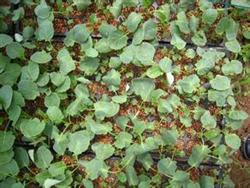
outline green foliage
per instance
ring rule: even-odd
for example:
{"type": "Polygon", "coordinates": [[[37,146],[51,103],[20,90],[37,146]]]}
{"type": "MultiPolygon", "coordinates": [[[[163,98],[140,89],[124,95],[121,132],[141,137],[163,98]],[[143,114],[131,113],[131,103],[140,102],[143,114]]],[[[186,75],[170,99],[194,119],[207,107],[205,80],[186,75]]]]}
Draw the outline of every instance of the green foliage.
{"type": "Polygon", "coordinates": [[[32,54],[31,59],[33,62],[40,64],[49,63],[47,62],[51,61],[52,58],[50,54],[49,54],[44,51],[37,51],[39,52],[34,52],[36,53],[32,54]]]}
{"type": "Polygon", "coordinates": [[[43,131],[45,127],[45,122],[38,120],[40,119],[35,118],[33,119],[22,119],[20,125],[20,129],[23,135],[27,138],[31,139],[40,135],[43,131]]]}
{"type": "Polygon", "coordinates": [[[241,140],[235,131],[240,128],[248,114],[238,109],[237,100],[237,93],[239,77],[247,75],[246,69],[249,53],[249,25],[247,25],[247,1],[233,1],[225,7],[224,2],[203,0],[199,1],[192,0],[170,1],[136,0],[93,1],[87,0],[72,0],[66,2],[59,0],[49,2],[44,0],[28,1],[12,0],[0,7],[0,108],[1,112],[0,151],[0,187],[20,187],[35,186],[48,188],[79,187],[179,187],[197,188],[202,187],[216,187],[219,183],[223,187],[233,187],[227,169],[222,177],[218,176],[219,168],[205,168],[204,163],[215,163],[224,168],[232,162],[231,156],[240,148],[241,140]],[[193,177],[195,171],[199,171],[199,177],[193,177]]]}
{"type": "Polygon", "coordinates": [[[146,78],[137,78],[133,80],[132,81],[131,88],[133,92],[137,95],[139,95],[142,99],[144,101],[148,101],[151,93],[154,90],[155,86],[154,81],[152,79],[146,78]]]}

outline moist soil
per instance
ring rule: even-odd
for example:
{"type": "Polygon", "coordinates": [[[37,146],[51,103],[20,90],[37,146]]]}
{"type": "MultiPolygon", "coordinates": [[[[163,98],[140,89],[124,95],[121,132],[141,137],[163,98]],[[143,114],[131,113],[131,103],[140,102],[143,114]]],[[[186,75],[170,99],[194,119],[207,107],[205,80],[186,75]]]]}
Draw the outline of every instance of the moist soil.
{"type": "MultiPolygon", "coordinates": [[[[248,160],[244,159],[240,151],[238,151],[234,157],[234,160],[231,171],[231,178],[235,184],[235,187],[238,188],[250,188],[250,160],[248,160]]],[[[246,111],[249,115],[250,113],[250,96],[245,96],[247,97],[239,97],[238,100],[238,105],[239,109],[246,111]]],[[[244,123],[243,127],[238,131],[238,133],[242,140],[249,134],[250,134],[250,118],[248,118],[244,123]]]]}

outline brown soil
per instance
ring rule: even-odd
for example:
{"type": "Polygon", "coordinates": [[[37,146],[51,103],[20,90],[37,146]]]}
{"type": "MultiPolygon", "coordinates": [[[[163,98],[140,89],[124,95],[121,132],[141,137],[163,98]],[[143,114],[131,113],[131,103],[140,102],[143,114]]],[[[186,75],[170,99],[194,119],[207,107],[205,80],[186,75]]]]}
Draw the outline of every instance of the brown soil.
{"type": "MultiPolygon", "coordinates": [[[[242,156],[240,150],[234,157],[234,163],[232,166],[231,173],[231,177],[236,186],[236,188],[250,188],[250,160],[245,160],[242,156]]],[[[238,98],[238,105],[239,109],[246,111],[249,115],[250,113],[250,96],[246,96],[248,97],[242,97],[238,98]]],[[[238,132],[239,135],[241,136],[242,140],[249,134],[250,134],[250,118],[248,118],[245,122],[243,126],[238,132]]]]}

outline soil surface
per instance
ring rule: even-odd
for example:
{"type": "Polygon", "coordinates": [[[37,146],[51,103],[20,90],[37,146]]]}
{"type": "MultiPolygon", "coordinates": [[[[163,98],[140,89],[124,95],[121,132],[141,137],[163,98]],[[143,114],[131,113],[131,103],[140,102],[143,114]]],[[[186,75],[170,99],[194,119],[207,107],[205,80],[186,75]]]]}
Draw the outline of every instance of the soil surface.
{"type": "MultiPolygon", "coordinates": [[[[245,160],[242,156],[242,155],[240,151],[235,155],[234,160],[234,164],[232,165],[231,176],[232,179],[236,186],[236,188],[250,188],[250,160],[245,160]]],[[[238,106],[240,109],[246,111],[250,116],[250,96],[246,96],[248,97],[239,97],[238,100],[238,106]]],[[[238,132],[239,135],[241,136],[242,140],[249,134],[250,134],[250,118],[248,118],[245,122],[243,126],[238,132]]]]}

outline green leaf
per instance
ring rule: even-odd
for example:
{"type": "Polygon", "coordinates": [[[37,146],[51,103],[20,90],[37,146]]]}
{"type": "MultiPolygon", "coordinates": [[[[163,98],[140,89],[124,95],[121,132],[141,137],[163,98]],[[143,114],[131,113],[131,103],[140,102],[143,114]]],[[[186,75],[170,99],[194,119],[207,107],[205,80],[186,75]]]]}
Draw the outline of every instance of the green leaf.
{"type": "Polygon", "coordinates": [[[216,9],[208,8],[210,9],[205,10],[204,14],[203,12],[202,19],[203,23],[205,23],[209,25],[212,25],[215,21],[218,15],[218,13],[216,9]]]}
{"type": "Polygon", "coordinates": [[[125,64],[127,64],[131,62],[132,61],[133,61],[135,55],[135,51],[137,47],[133,45],[130,45],[124,48],[122,53],[120,55],[120,60],[125,64]]]}
{"type": "Polygon", "coordinates": [[[125,103],[127,100],[127,95],[121,95],[119,96],[114,96],[112,97],[112,101],[116,103],[121,104],[125,103]]]}
{"type": "Polygon", "coordinates": [[[27,152],[24,148],[20,147],[16,147],[15,150],[15,159],[19,167],[19,168],[28,167],[30,163],[30,160],[27,152]]]}
{"type": "Polygon", "coordinates": [[[112,51],[111,47],[110,49],[110,44],[108,38],[103,38],[99,40],[95,43],[95,49],[100,53],[107,53],[112,51]]]}
{"type": "Polygon", "coordinates": [[[45,1],[41,1],[41,3],[36,7],[34,11],[36,15],[37,16],[42,19],[46,19],[50,16],[51,10],[51,8],[47,5],[45,1]]]}
{"type": "Polygon", "coordinates": [[[94,75],[92,74],[96,73],[97,70],[99,66],[100,59],[96,58],[86,57],[80,61],[80,70],[85,71],[83,72],[87,75],[94,75]]]}
{"type": "Polygon", "coordinates": [[[55,86],[59,86],[63,84],[65,82],[66,78],[67,77],[63,74],[59,72],[52,72],[51,74],[50,72],[50,77],[51,81],[55,86]]]}
{"type": "Polygon", "coordinates": [[[2,48],[8,45],[9,43],[10,45],[13,41],[12,37],[8,36],[10,35],[4,34],[0,34],[0,48],[2,48]]]}
{"type": "Polygon", "coordinates": [[[36,82],[39,87],[43,87],[47,85],[49,82],[50,78],[49,73],[45,72],[41,75],[40,75],[37,81],[38,82],[36,82]]]}
{"type": "Polygon", "coordinates": [[[106,117],[112,117],[118,113],[119,109],[119,104],[114,103],[114,102],[99,101],[95,103],[94,106],[95,111],[95,115],[98,119],[102,120],[106,117]]]}
{"type": "Polygon", "coordinates": [[[1,152],[0,153],[1,157],[0,160],[0,166],[10,162],[12,159],[14,155],[14,154],[13,150],[7,150],[9,151],[1,152]]]}
{"type": "Polygon", "coordinates": [[[161,159],[158,163],[157,166],[159,173],[163,174],[167,176],[171,176],[174,175],[177,168],[176,162],[169,158],[163,158],[165,159],[161,159]]]}
{"type": "Polygon", "coordinates": [[[179,106],[181,105],[181,103],[180,98],[175,94],[170,95],[167,99],[159,99],[158,104],[158,108],[157,108],[160,113],[170,113],[179,106]]]}
{"type": "Polygon", "coordinates": [[[85,50],[85,53],[87,57],[91,57],[94,58],[98,56],[98,51],[96,49],[92,48],[89,48],[85,50]]]}
{"type": "Polygon", "coordinates": [[[144,168],[148,171],[154,163],[154,162],[150,154],[148,153],[144,153],[146,154],[142,154],[137,156],[137,160],[142,164],[144,168]]]}
{"type": "Polygon", "coordinates": [[[47,112],[46,112],[48,116],[51,121],[57,124],[61,123],[63,120],[64,116],[59,107],[55,106],[49,106],[47,112]]]}
{"type": "Polygon", "coordinates": [[[198,46],[205,46],[207,42],[207,39],[204,31],[200,30],[201,31],[196,32],[192,38],[191,38],[193,43],[198,46]]]}
{"type": "Polygon", "coordinates": [[[189,24],[189,22],[184,11],[182,11],[177,14],[177,19],[176,23],[178,26],[181,32],[186,34],[190,33],[189,24]]]}
{"type": "Polygon", "coordinates": [[[153,79],[158,77],[162,75],[163,73],[158,65],[153,65],[153,66],[147,69],[146,74],[149,78],[153,78],[153,79]]]}
{"type": "Polygon", "coordinates": [[[216,126],[216,121],[215,117],[213,117],[210,113],[210,111],[205,111],[203,115],[202,114],[200,121],[201,119],[202,126],[203,128],[208,129],[215,128],[216,126]]]}
{"type": "Polygon", "coordinates": [[[45,97],[45,99],[44,103],[46,107],[50,107],[54,106],[59,107],[60,103],[60,99],[57,93],[51,93],[51,94],[45,97]]]}
{"type": "Polygon", "coordinates": [[[113,32],[109,35],[108,39],[109,45],[109,47],[114,50],[119,50],[126,46],[127,44],[127,42],[128,38],[126,34],[119,30],[117,30],[113,32]]]}
{"type": "Polygon", "coordinates": [[[170,129],[169,130],[164,128],[164,129],[161,130],[161,135],[162,139],[166,145],[175,145],[176,142],[179,136],[179,134],[177,130],[177,129],[174,128],[170,129]]]}
{"type": "Polygon", "coordinates": [[[240,8],[246,9],[250,8],[250,2],[247,0],[231,0],[231,3],[232,5],[237,7],[240,8]]]}
{"type": "Polygon", "coordinates": [[[189,173],[185,172],[186,171],[177,170],[173,177],[173,181],[175,181],[179,183],[186,184],[189,179],[189,173]]]}
{"type": "Polygon", "coordinates": [[[91,0],[73,0],[73,4],[77,6],[77,9],[81,11],[86,8],[90,5],[91,5],[92,1],[91,3],[91,0]]]}
{"type": "Polygon", "coordinates": [[[48,178],[48,179],[45,180],[43,186],[45,188],[50,188],[54,186],[55,186],[61,182],[63,181],[61,180],[60,180],[48,178]]]}
{"type": "Polygon", "coordinates": [[[0,88],[0,105],[1,103],[0,108],[2,104],[4,106],[2,107],[6,110],[10,107],[12,100],[13,95],[13,91],[11,87],[8,85],[4,85],[4,86],[0,88]]]}
{"type": "Polygon", "coordinates": [[[83,131],[79,131],[72,133],[70,133],[69,138],[69,143],[68,145],[69,151],[73,152],[76,155],[78,155],[82,153],[88,149],[90,142],[91,138],[90,137],[90,133],[88,131],[84,130],[83,131]]]}
{"type": "Polygon", "coordinates": [[[91,148],[95,153],[96,155],[96,159],[104,160],[112,156],[113,155],[115,150],[111,144],[97,143],[96,143],[92,145],[91,148]]]}
{"type": "Polygon", "coordinates": [[[139,180],[136,172],[133,166],[131,165],[130,165],[126,168],[126,172],[128,183],[130,186],[136,186],[139,182],[139,180]]]}
{"type": "Polygon", "coordinates": [[[195,74],[191,74],[193,75],[186,76],[181,80],[178,81],[177,84],[178,91],[181,93],[191,93],[195,92],[200,85],[200,81],[199,77],[195,74]]]}
{"type": "Polygon", "coordinates": [[[36,152],[35,157],[35,163],[38,168],[40,168],[44,169],[48,167],[49,167],[49,166],[53,159],[53,155],[51,153],[49,149],[48,149],[44,146],[40,146],[36,152]]]}
{"type": "Polygon", "coordinates": [[[21,79],[23,80],[27,79],[28,80],[36,81],[38,79],[40,72],[40,70],[39,65],[31,61],[29,61],[29,64],[27,66],[23,67],[22,71],[22,75],[21,79]]]}
{"type": "Polygon", "coordinates": [[[154,90],[155,86],[154,81],[152,79],[148,78],[135,78],[137,79],[133,79],[131,84],[131,88],[133,92],[137,95],[139,95],[142,99],[144,101],[148,101],[150,99],[150,95],[153,90],[154,90]]]}
{"type": "Polygon", "coordinates": [[[88,39],[90,35],[90,34],[85,24],[76,24],[78,25],[74,26],[72,30],[71,30],[73,38],[74,41],[79,43],[81,44],[85,43],[88,39]]]}
{"type": "Polygon", "coordinates": [[[87,118],[87,120],[86,125],[88,129],[92,132],[97,135],[104,135],[112,131],[112,127],[111,123],[107,122],[109,123],[99,123],[94,121],[93,119],[87,118]]]}
{"type": "Polygon", "coordinates": [[[230,79],[228,77],[219,75],[216,75],[216,77],[210,81],[211,86],[213,89],[221,91],[229,89],[231,87],[230,84],[230,79]]]}
{"type": "Polygon", "coordinates": [[[42,20],[44,21],[39,22],[39,26],[36,33],[37,37],[38,40],[40,41],[44,40],[47,41],[51,41],[51,39],[52,39],[54,35],[54,31],[53,24],[51,21],[47,20],[42,20]]]}
{"type": "Polygon", "coordinates": [[[210,151],[208,147],[209,146],[203,145],[195,145],[192,149],[192,153],[188,160],[188,164],[193,167],[198,167],[203,160],[207,157],[210,151]]]}
{"type": "Polygon", "coordinates": [[[14,176],[14,177],[19,173],[19,169],[17,164],[15,160],[12,160],[8,163],[4,164],[0,166],[0,176],[3,177],[10,176],[14,176]]]}
{"type": "Polygon", "coordinates": [[[146,22],[144,22],[143,26],[144,40],[152,40],[156,37],[157,31],[157,25],[153,19],[151,19],[147,20],[146,22]]]}
{"type": "Polygon", "coordinates": [[[98,176],[103,175],[101,176],[107,177],[108,168],[110,168],[103,162],[105,161],[97,159],[93,159],[90,161],[79,161],[79,164],[85,168],[87,175],[88,178],[92,180],[95,180],[98,176]]]}
{"type": "Polygon", "coordinates": [[[24,59],[24,55],[25,57],[24,53],[25,51],[21,44],[16,42],[13,42],[9,44],[6,47],[6,52],[9,58],[10,57],[12,59],[21,58],[19,59],[24,59]]]}
{"type": "Polygon", "coordinates": [[[54,151],[57,151],[55,152],[59,155],[63,155],[68,145],[69,140],[68,139],[67,134],[60,134],[59,136],[59,134],[53,137],[56,137],[54,138],[55,140],[53,147],[54,151]]]}
{"type": "Polygon", "coordinates": [[[125,147],[127,147],[131,144],[132,140],[132,135],[126,132],[121,132],[117,135],[116,140],[114,144],[117,148],[121,149],[125,147]]]}
{"type": "Polygon", "coordinates": [[[132,45],[139,45],[144,39],[144,30],[141,28],[137,29],[137,30],[134,34],[134,36],[132,40],[132,45]]]}
{"type": "Polygon", "coordinates": [[[112,85],[118,87],[120,84],[121,80],[120,76],[121,78],[121,74],[117,71],[114,69],[110,70],[105,76],[103,76],[102,80],[103,78],[104,83],[109,84],[107,85],[112,85]]]}
{"type": "Polygon", "coordinates": [[[246,112],[239,110],[233,110],[229,112],[229,118],[233,120],[239,121],[246,120],[248,118],[248,114],[246,112]]]}
{"type": "Polygon", "coordinates": [[[40,119],[34,118],[32,119],[23,119],[21,120],[20,129],[23,135],[27,138],[31,139],[41,134],[43,131],[45,127],[45,122],[43,121],[38,120],[40,119]]]}
{"type": "Polygon", "coordinates": [[[212,177],[203,175],[203,176],[200,177],[199,182],[201,187],[204,188],[214,188],[214,178],[212,177]]]}
{"type": "Polygon", "coordinates": [[[69,105],[66,110],[66,114],[71,115],[69,116],[74,116],[79,114],[81,112],[86,108],[82,98],[79,97],[77,98],[72,102],[69,105]]]}
{"type": "Polygon", "coordinates": [[[240,61],[236,60],[230,60],[232,61],[228,62],[222,66],[222,70],[223,74],[227,75],[231,75],[238,74],[242,73],[243,69],[242,63],[240,61]]]}
{"type": "Polygon", "coordinates": [[[66,48],[61,49],[58,53],[57,58],[60,64],[60,72],[64,74],[65,75],[66,75],[70,72],[74,70],[76,68],[75,63],[75,62],[72,58],[69,52],[66,48]]]}
{"type": "Polygon", "coordinates": [[[166,73],[172,72],[172,60],[170,58],[166,57],[165,57],[159,61],[159,66],[162,71],[166,73]]]}
{"type": "Polygon", "coordinates": [[[153,60],[154,56],[156,50],[155,50],[154,46],[149,43],[145,42],[144,41],[141,45],[136,48],[136,50],[135,55],[138,60],[144,65],[146,65],[150,64],[153,60]]]}
{"type": "Polygon", "coordinates": [[[159,19],[161,23],[168,23],[168,22],[170,18],[170,5],[168,4],[164,4],[160,6],[159,9],[155,10],[155,14],[154,12],[155,17],[159,19]]]}
{"type": "Polygon", "coordinates": [[[34,62],[40,64],[44,64],[49,62],[49,60],[50,62],[52,58],[51,55],[43,50],[42,51],[38,51],[33,54],[32,53],[31,60],[34,62]]]}
{"type": "Polygon", "coordinates": [[[227,89],[227,90],[220,91],[214,90],[209,90],[208,93],[208,100],[214,102],[216,102],[216,105],[219,106],[224,106],[226,102],[226,100],[229,95],[233,95],[233,93],[231,89],[227,89]]]}
{"type": "Polygon", "coordinates": [[[118,29],[114,26],[105,22],[102,22],[100,27],[99,30],[99,31],[102,36],[103,37],[107,38],[110,34],[116,30],[118,29]]]}
{"type": "Polygon", "coordinates": [[[159,98],[162,96],[166,95],[166,92],[164,90],[160,89],[155,89],[157,90],[153,90],[151,93],[151,97],[150,95],[152,103],[156,103],[154,104],[158,103],[159,98]]]}
{"type": "Polygon", "coordinates": [[[13,86],[16,82],[21,72],[21,68],[20,65],[19,65],[15,63],[7,63],[5,67],[5,68],[4,72],[0,74],[0,84],[4,85],[8,85],[13,86]]]}
{"type": "Polygon", "coordinates": [[[171,39],[171,43],[170,41],[171,45],[175,46],[178,50],[179,50],[183,49],[186,45],[186,43],[179,35],[175,34],[174,33],[171,39]]]}
{"type": "Polygon", "coordinates": [[[21,80],[18,84],[18,91],[22,94],[25,99],[29,100],[33,100],[40,95],[37,85],[32,81],[30,80],[21,80]]]}
{"type": "Polygon", "coordinates": [[[238,150],[240,148],[241,144],[241,140],[238,135],[237,135],[233,133],[227,133],[225,136],[225,143],[230,147],[235,150],[238,150]]]}
{"type": "Polygon", "coordinates": [[[51,176],[56,177],[60,175],[64,175],[65,171],[67,168],[67,167],[64,162],[60,161],[61,162],[56,162],[50,165],[50,168],[49,166],[48,170],[51,175],[51,176]]]}
{"type": "Polygon", "coordinates": [[[123,1],[121,0],[117,0],[113,2],[112,6],[109,7],[109,10],[116,19],[120,14],[122,7],[123,1]]]}
{"type": "Polygon", "coordinates": [[[127,19],[124,23],[125,27],[126,26],[130,32],[135,32],[135,31],[140,23],[142,19],[142,16],[140,14],[133,12],[131,13],[130,13],[127,19]]]}
{"type": "Polygon", "coordinates": [[[226,48],[230,51],[236,53],[240,53],[241,49],[241,47],[239,43],[236,39],[232,39],[234,40],[227,41],[225,44],[226,48]]]}
{"type": "Polygon", "coordinates": [[[15,137],[12,132],[4,131],[0,131],[0,152],[4,152],[10,150],[12,147],[14,143],[15,137]]]}

